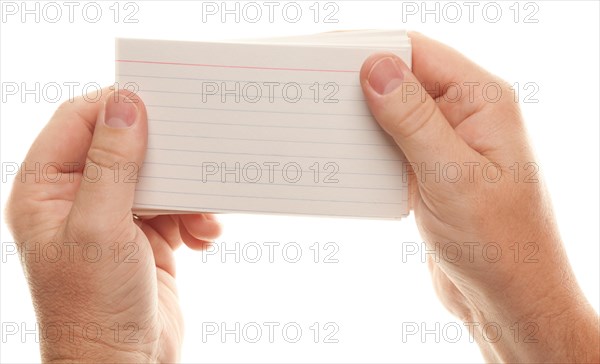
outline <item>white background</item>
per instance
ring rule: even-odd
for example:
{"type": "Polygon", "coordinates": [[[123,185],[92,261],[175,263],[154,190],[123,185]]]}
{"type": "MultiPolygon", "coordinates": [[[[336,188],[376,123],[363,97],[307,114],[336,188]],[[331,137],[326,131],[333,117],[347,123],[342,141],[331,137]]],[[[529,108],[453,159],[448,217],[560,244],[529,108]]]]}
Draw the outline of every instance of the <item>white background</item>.
{"type": "MultiPolygon", "coordinates": [[[[112,85],[114,78],[114,37],[131,37],[188,40],[212,40],[315,33],[323,31],[364,28],[414,29],[447,43],[506,80],[521,84],[521,101],[532,89],[523,90],[524,83],[533,82],[540,88],[533,98],[540,102],[522,104],[530,136],[551,195],[566,248],[581,286],[597,311],[599,299],[599,173],[599,48],[599,6],[597,1],[540,1],[526,8],[524,1],[516,6],[521,10],[516,23],[513,1],[495,3],[503,10],[499,22],[493,23],[482,14],[483,1],[475,9],[472,23],[462,0],[456,3],[463,12],[461,20],[453,24],[454,10],[439,2],[440,20],[429,14],[423,23],[420,14],[403,16],[402,1],[338,1],[337,23],[314,22],[310,8],[314,1],[299,2],[305,14],[298,23],[289,23],[276,10],[273,24],[265,17],[256,24],[228,19],[224,24],[216,15],[203,22],[201,2],[138,1],[134,24],[125,23],[124,2],[116,24],[110,2],[99,2],[104,14],[96,24],[85,21],[81,11],[84,3],[79,3],[71,24],[65,7],[62,19],[54,24],[29,15],[23,23],[18,15],[5,18],[0,24],[1,82],[27,85],[72,82],[112,85]],[[530,18],[538,23],[525,23],[525,16],[537,8],[538,12],[530,18]]],[[[403,242],[420,242],[413,215],[401,222],[231,214],[220,217],[226,230],[217,243],[245,245],[253,241],[264,247],[260,263],[235,262],[231,254],[223,264],[219,255],[209,256],[183,248],[177,252],[178,284],[186,325],[182,362],[481,362],[478,347],[469,340],[467,329],[441,306],[433,291],[426,265],[413,256],[402,260],[403,242]],[[252,322],[278,322],[273,343],[269,343],[265,326],[259,343],[236,342],[231,334],[223,344],[219,335],[202,339],[202,323],[226,323],[228,328],[252,322]],[[429,330],[439,325],[439,337],[414,335],[402,340],[402,323],[424,323],[429,330]],[[300,244],[303,256],[298,264],[287,263],[280,248],[291,241],[300,244]],[[286,343],[280,329],[287,323],[298,323],[303,331],[299,343],[286,343]],[[324,263],[324,243],[336,242],[338,263],[324,263]],[[334,336],[339,343],[323,343],[323,334],[333,331],[322,327],[330,321],[340,329],[334,336]],[[268,263],[266,242],[279,242],[273,263],[268,263]],[[321,327],[320,343],[314,343],[310,326],[317,321],[321,327]],[[318,264],[313,262],[314,251],[308,248],[320,241],[321,253],[318,264]],[[462,327],[462,339],[452,342],[457,333],[451,328],[462,327]]],[[[36,362],[40,360],[35,335],[4,335],[7,322],[33,329],[35,318],[27,286],[17,257],[3,254],[1,269],[1,319],[3,326],[0,360],[4,362],[36,362]]],[[[61,101],[68,99],[65,87],[62,99],[55,102],[42,98],[38,103],[30,95],[24,104],[18,95],[4,98],[1,105],[1,162],[22,162],[28,147],[61,101]]],[[[5,202],[13,179],[2,174],[2,207],[5,202]]],[[[13,240],[3,223],[1,237],[4,246],[13,240]]],[[[494,9],[489,9],[488,18],[495,18],[494,9]]]]}

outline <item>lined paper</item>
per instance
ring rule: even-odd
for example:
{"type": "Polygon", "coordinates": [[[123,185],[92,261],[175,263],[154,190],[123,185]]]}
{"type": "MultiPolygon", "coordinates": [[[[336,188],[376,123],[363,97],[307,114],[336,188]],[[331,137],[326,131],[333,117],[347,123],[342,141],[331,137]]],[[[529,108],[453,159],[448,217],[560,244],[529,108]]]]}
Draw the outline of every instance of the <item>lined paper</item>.
{"type": "Polygon", "coordinates": [[[373,119],[365,103],[359,82],[359,71],[364,60],[373,52],[379,50],[394,52],[410,64],[410,42],[403,31],[362,31],[257,40],[246,43],[236,42],[213,43],[131,39],[116,39],[116,79],[119,87],[135,91],[144,101],[148,111],[149,135],[148,150],[136,190],[134,211],[139,214],[182,212],[228,212],[289,214],[378,218],[400,218],[408,214],[408,191],[404,173],[404,158],[398,147],[373,119]]]}

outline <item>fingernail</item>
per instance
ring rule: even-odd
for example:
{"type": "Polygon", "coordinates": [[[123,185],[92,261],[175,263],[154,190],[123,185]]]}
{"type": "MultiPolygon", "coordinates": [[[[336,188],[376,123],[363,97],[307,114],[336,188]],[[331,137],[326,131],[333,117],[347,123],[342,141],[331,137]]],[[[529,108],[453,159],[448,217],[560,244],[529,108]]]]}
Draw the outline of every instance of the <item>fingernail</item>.
{"type": "Polygon", "coordinates": [[[134,101],[127,97],[116,92],[107,98],[104,119],[105,124],[110,127],[117,128],[127,128],[134,124],[137,119],[138,109],[134,101]]]}
{"type": "Polygon", "coordinates": [[[372,67],[368,77],[368,81],[370,85],[378,94],[383,95],[389,94],[398,88],[402,83],[404,79],[404,76],[399,64],[391,57],[386,57],[377,61],[372,67]]]}

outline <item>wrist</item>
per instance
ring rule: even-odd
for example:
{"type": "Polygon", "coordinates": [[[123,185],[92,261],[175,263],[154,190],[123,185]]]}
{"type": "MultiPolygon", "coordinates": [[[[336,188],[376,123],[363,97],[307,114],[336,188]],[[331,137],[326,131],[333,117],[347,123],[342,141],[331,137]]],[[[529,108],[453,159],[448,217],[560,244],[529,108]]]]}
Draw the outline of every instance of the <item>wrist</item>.
{"type": "Polygon", "coordinates": [[[86,363],[158,363],[157,358],[153,358],[140,351],[127,351],[112,347],[105,347],[103,348],[99,346],[95,347],[85,346],[76,347],[68,346],[58,346],[49,350],[42,348],[42,362],[47,363],[59,364],[86,363]]]}
{"type": "Polygon", "coordinates": [[[78,354],[78,356],[65,356],[49,358],[42,357],[42,363],[63,364],[72,364],[79,363],[77,364],[108,363],[157,363],[157,359],[152,359],[144,355],[138,354],[113,353],[93,354],[89,353],[83,354],[78,354]]]}
{"type": "Polygon", "coordinates": [[[581,291],[567,262],[566,265],[539,266],[526,270],[521,270],[512,280],[511,284],[501,290],[489,295],[479,296],[471,300],[471,317],[473,328],[472,333],[480,343],[491,345],[499,360],[505,362],[600,362],[600,337],[598,316],[581,291]]]}
{"type": "Polygon", "coordinates": [[[122,363],[159,363],[160,349],[155,336],[142,329],[137,325],[132,323],[122,324],[115,322],[111,323],[103,320],[77,320],[73,317],[68,321],[55,320],[51,322],[43,321],[40,325],[40,345],[42,361],[50,363],[99,363],[103,362],[122,363]]]}

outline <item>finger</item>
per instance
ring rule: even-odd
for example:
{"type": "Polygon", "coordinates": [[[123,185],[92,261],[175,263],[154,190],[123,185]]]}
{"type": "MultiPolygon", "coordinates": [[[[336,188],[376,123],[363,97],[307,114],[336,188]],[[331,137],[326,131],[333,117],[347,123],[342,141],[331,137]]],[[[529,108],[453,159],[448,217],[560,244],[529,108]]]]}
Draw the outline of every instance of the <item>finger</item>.
{"type": "Polygon", "coordinates": [[[416,32],[410,32],[409,36],[411,40],[412,56],[412,72],[422,85],[424,91],[437,101],[438,106],[454,128],[487,103],[483,92],[489,87],[494,87],[499,81],[496,77],[452,48],[416,32]]]}
{"type": "Polygon", "coordinates": [[[464,161],[473,157],[474,152],[456,133],[434,101],[428,94],[423,94],[420,83],[402,60],[394,54],[375,54],[367,59],[363,65],[360,75],[361,83],[366,100],[372,114],[382,127],[391,135],[401,148],[409,161],[430,169],[437,164],[443,165],[452,162],[464,161]]]}
{"type": "Polygon", "coordinates": [[[191,214],[189,215],[179,215],[180,220],[186,229],[194,238],[202,240],[208,240],[208,241],[216,239],[221,233],[221,225],[213,216],[201,214],[191,214]]]}
{"type": "Polygon", "coordinates": [[[106,88],[94,93],[68,100],[59,107],[51,119],[39,134],[30,148],[14,180],[11,193],[7,203],[7,209],[10,213],[7,221],[12,231],[20,237],[37,234],[39,229],[43,230],[54,229],[63,222],[69,211],[76,192],[78,190],[86,155],[90,145],[97,116],[105,98],[111,92],[106,88]],[[47,207],[51,208],[51,213],[39,213],[47,207]]]}
{"type": "Polygon", "coordinates": [[[140,225],[147,225],[153,228],[162,238],[165,243],[173,250],[177,249],[183,241],[189,247],[196,250],[203,249],[209,246],[211,241],[220,235],[220,224],[216,221],[212,215],[200,215],[164,215],[158,216],[150,220],[142,220],[140,225]]]}
{"type": "Polygon", "coordinates": [[[98,114],[103,106],[104,102],[111,92],[107,87],[97,93],[79,97],[67,101],[61,105],[33,143],[24,161],[27,164],[39,163],[43,166],[49,163],[59,166],[62,172],[81,171],[90,145],[98,114]]]}
{"type": "Polygon", "coordinates": [[[203,214],[207,219],[215,221],[218,221],[218,218],[214,215],[216,214],[210,213],[205,213],[203,214]]]}
{"type": "Polygon", "coordinates": [[[158,230],[155,225],[140,221],[140,228],[149,241],[153,254],[156,267],[162,269],[174,277],[175,275],[175,268],[176,266],[172,248],[171,247],[172,242],[169,241],[169,238],[166,238],[163,231],[158,230]]]}
{"type": "Polygon", "coordinates": [[[161,215],[149,220],[142,220],[142,223],[151,226],[155,231],[161,235],[166,243],[167,243],[171,250],[175,250],[180,246],[182,242],[182,238],[180,234],[180,222],[176,215],[161,215]]]}
{"type": "Polygon", "coordinates": [[[134,93],[122,90],[113,93],[106,98],[104,107],[100,108],[91,144],[87,154],[84,176],[72,207],[69,221],[87,226],[94,224],[104,230],[109,225],[115,227],[123,223],[130,224],[132,219],[131,211],[138,172],[144,158],[147,144],[147,120],[146,111],[143,103],[134,93]]]}
{"type": "Polygon", "coordinates": [[[184,243],[190,248],[196,250],[204,250],[208,248],[213,242],[194,237],[186,228],[183,224],[180,224],[180,231],[181,237],[184,243]]]}
{"type": "Polygon", "coordinates": [[[445,45],[416,32],[410,32],[412,47],[412,70],[416,78],[422,83],[423,87],[435,100],[437,105],[460,137],[466,141],[469,146],[490,160],[504,164],[512,165],[517,160],[526,160],[532,158],[529,150],[520,153],[527,142],[517,99],[514,91],[509,84],[476,64],[457,51],[445,45]]]}

